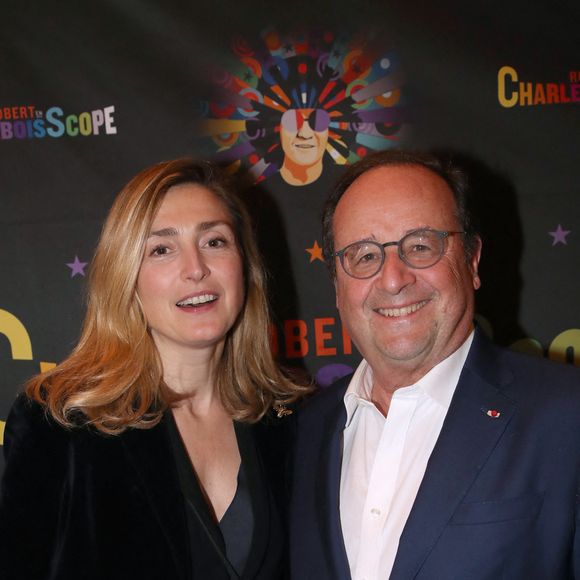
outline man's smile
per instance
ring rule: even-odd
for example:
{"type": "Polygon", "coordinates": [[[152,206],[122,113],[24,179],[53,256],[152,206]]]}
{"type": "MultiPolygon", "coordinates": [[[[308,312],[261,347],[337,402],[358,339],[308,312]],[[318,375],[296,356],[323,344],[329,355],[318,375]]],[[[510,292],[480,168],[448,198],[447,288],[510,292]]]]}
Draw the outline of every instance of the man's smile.
{"type": "Polygon", "coordinates": [[[378,308],[374,311],[388,318],[395,318],[409,315],[419,310],[425,306],[429,302],[428,300],[424,300],[419,302],[412,304],[408,306],[397,308],[378,308]]]}

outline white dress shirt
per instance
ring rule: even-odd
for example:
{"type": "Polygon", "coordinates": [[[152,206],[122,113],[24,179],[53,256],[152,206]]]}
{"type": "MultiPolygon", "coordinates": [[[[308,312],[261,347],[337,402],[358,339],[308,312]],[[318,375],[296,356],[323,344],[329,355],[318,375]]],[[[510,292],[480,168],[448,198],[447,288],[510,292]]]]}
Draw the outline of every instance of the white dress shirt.
{"type": "Polygon", "coordinates": [[[390,576],[398,548],[399,540],[414,502],[430,456],[440,433],[473,338],[473,332],[461,347],[431,370],[415,384],[395,390],[386,419],[370,399],[374,374],[364,359],[355,372],[344,397],[344,402],[347,412],[347,422],[344,430],[340,493],[340,515],[343,534],[352,580],[385,580],[390,576]]]}

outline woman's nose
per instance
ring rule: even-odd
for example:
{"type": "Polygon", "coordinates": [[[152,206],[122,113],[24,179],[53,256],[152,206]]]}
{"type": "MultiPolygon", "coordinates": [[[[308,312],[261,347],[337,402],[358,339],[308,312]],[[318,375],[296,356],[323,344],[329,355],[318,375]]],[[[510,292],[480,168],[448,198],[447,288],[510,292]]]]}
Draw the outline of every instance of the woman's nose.
{"type": "Polygon", "coordinates": [[[207,277],[211,272],[206,260],[199,248],[193,248],[184,256],[183,271],[185,279],[189,279],[198,282],[207,277]]]}

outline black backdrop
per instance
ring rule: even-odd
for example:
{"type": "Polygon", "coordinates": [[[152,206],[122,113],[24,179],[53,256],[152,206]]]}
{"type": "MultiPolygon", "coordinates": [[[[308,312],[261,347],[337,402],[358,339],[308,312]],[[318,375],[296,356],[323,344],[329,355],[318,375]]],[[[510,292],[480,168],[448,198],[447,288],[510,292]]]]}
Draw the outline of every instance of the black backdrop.
{"type": "Polygon", "coordinates": [[[480,202],[485,242],[477,311],[480,322],[497,342],[571,364],[580,364],[580,311],[578,299],[580,253],[579,154],[580,51],[577,2],[348,2],[236,2],[230,1],[192,2],[128,0],[84,2],[4,0],[0,24],[0,283],[0,436],[13,398],[28,376],[62,359],[75,342],[83,315],[85,275],[102,221],[118,189],[141,168],[158,160],[187,155],[211,156],[229,163],[241,158],[242,171],[250,169],[258,182],[245,190],[256,220],[264,255],[272,274],[271,290],[276,316],[275,346],[283,363],[307,370],[324,385],[359,362],[338,321],[331,284],[317,250],[321,240],[317,217],[328,186],[346,164],[376,148],[400,146],[455,151],[470,170],[480,202]],[[345,123],[331,126],[322,178],[305,187],[289,186],[278,175],[280,145],[271,137],[279,121],[262,99],[268,94],[268,68],[276,61],[296,72],[302,62],[309,78],[286,77],[287,90],[305,91],[319,107],[325,85],[318,77],[329,66],[344,96],[336,108],[345,123]],[[386,82],[381,93],[357,102],[356,92],[381,77],[386,82]],[[228,119],[244,122],[241,133],[226,135],[228,119]],[[370,121],[360,111],[376,111],[379,119],[370,121]],[[256,140],[256,126],[266,138],[256,140]]]}

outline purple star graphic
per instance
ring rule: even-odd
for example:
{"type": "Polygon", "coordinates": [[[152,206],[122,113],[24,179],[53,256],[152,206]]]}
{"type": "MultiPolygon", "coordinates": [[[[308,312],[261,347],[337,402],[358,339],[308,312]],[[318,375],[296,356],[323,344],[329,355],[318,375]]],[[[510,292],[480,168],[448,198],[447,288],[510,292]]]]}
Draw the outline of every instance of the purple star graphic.
{"type": "Polygon", "coordinates": [[[548,233],[553,237],[553,241],[552,246],[557,245],[555,244],[561,243],[567,246],[566,236],[572,232],[568,230],[564,230],[559,223],[555,231],[548,233]]]}
{"type": "Polygon", "coordinates": [[[71,269],[71,279],[77,275],[85,276],[84,268],[85,268],[88,262],[81,262],[76,254],[73,263],[69,263],[65,264],[71,269]]]}

